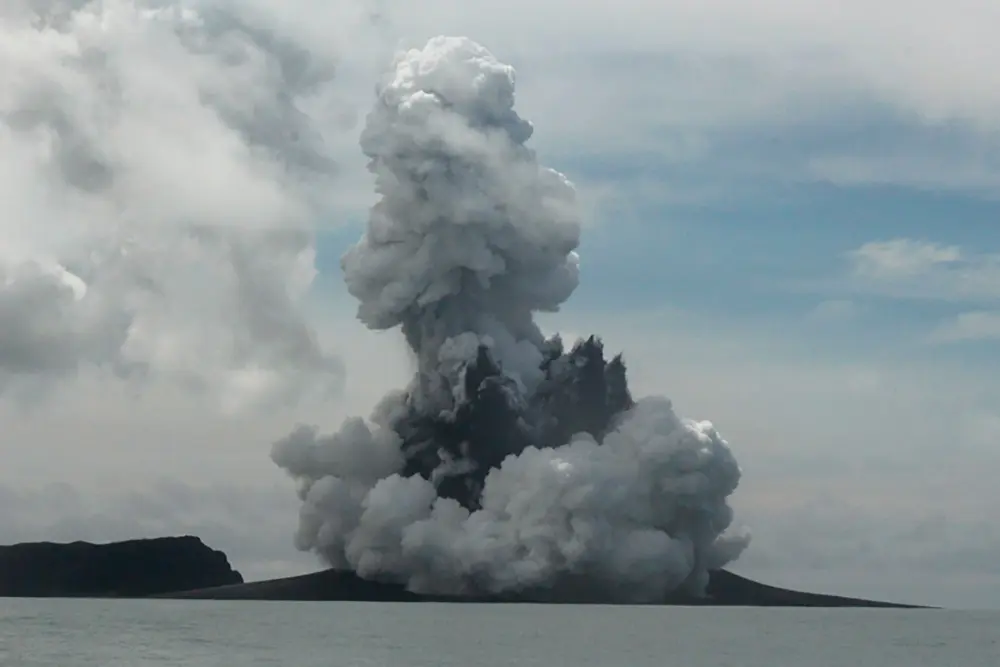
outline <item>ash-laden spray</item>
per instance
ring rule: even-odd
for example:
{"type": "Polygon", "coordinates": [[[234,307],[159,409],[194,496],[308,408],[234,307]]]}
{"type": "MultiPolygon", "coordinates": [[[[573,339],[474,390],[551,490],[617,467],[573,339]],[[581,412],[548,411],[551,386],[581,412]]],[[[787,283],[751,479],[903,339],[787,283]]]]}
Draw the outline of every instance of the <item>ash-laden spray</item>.
{"type": "Polygon", "coordinates": [[[301,426],[274,446],[272,458],[298,481],[302,502],[297,547],[319,553],[331,566],[352,569],[365,578],[404,583],[416,592],[465,595],[580,592],[606,600],[655,601],[676,590],[703,592],[708,572],[736,558],[749,537],[725,534],[733,515],[726,499],[737,487],[741,472],[727,445],[710,423],[679,419],[667,398],[632,400],[621,356],[607,361],[598,338],[581,341],[567,351],[558,337],[546,339],[533,320],[533,312],[556,311],[577,287],[579,228],[572,184],[561,174],[540,165],[526,144],[534,128],[514,111],[514,70],[466,38],[437,37],[421,49],[400,53],[381,87],[361,138],[380,196],[361,240],[342,258],[347,288],[360,302],[358,317],[373,330],[400,327],[414,354],[418,372],[407,389],[386,396],[368,420],[350,419],[332,436],[301,426]]]}

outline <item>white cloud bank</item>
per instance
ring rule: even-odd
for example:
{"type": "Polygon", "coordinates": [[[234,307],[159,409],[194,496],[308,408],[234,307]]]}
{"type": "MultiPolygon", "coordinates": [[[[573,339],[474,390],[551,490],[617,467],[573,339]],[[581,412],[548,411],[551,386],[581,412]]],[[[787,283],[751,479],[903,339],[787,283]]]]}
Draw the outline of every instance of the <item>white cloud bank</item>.
{"type": "Polygon", "coordinates": [[[953,245],[943,245],[920,239],[896,238],[889,240],[872,241],[850,252],[847,257],[853,272],[853,285],[859,289],[901,298],[925,299],[958,302],[993,303],[1000,300],[1000,253],[972,251],[953,245]]]}
{"type": "Polygon", "coordinates": [[[844,0],[767,0],[750,4],[736,0],[686,0],[658,3],[630,0],[615,3],[517,0],[495,5],[447,0],[429,0],[420,3],[386,2],[387,32],[413,45],[438,32],[470,34],[511,59],[524,76],[519,85],[525,114],[551,130],[540,140],[545,149],[570,155],[652,151],[664,164],[712,165],[706,176],[756,181],[821,182],[842,185],[890,185],[998,196],[1000,186],[1000,51],[989,27],[996,23],[998,8],[988,0],[960,0],[954,3],[844,0]],[[727,142],[734,134],[756,138],[762,147],[751,155],[738,155],[727,142]],[[822,145],[801,146],[795,133],[834,134],[837,138],[822,145]],[[580,97],[587,90],[587,105],[575,105],[571,117],[562,111],[564,100],[580,97]],[[871,127],[872,118],[905,131],[906,136],[886,135],[885,126],[871,127]],[[596,78],[609,83],[594,87],[596,78]]]}
{"type": "Polygon", "coordinates": [[[93,364],[132,379],[156,375],[203,391],[229,409],[332,393],[343,383],[341,362],[319,344],[299,305],[315,274],[312,236],[341,156],[335,154],[338,108],[333,87],[337,52],[312,48],[278,17],[257,8],[222,2],[56,2],[16,0],[4,4],[0,26],[0,297],[0,385],[35,385],[93,364]]]}
{"type": "MultiPolygon", "coordinates": [[[[860,0],[821,0],[805,3],[788,0],[765,0],[751,5],[737,0],[682,0],[666,3],[625,0],[617,3],[515,0],[494,6],[448,0],[430,0],[421,4],[393,3],[390,13],[402,30],[421,35],[429,31],[470,31],[488,42],[510,42],[510,48],[527,54],[580,55],[590,51],[678,54],[704,64],[722,58],[732,71],[739,59],[751,56],[740,68],[745,74],[764,73],[772,84],[814,82],[876,96],[928,123],[958,120],[996,128],[1000,50],[990,28],[1000,17],[1000,9],[988,0],[961,0],[945,4],[921,1],[887,0],[874,4],[860,0]]],[[[789,101],[771,96],[773,86],[757,90],[757,100],[789,101]]],[[[650,78],[646,86],[665,85],[650,78]]],[[[814,85],[802,92],[813,93],[814,85]]]]}
{"type": "Polygon", "coordinates": [[[953,343],[973,341],[1000,340],[1000,311],[971,311],[961,313],[949,321],[943,323],[929,334],[931,342],[948,343],[953,343]]]}

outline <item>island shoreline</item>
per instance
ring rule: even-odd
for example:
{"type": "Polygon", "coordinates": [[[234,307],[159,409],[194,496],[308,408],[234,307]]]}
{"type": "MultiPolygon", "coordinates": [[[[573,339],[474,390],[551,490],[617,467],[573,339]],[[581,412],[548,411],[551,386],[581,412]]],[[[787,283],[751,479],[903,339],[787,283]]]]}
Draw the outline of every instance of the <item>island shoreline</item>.
{"type": "Polygon", "coordinates": [[[85,542],[60,543],[40,542],[0,546],[0,597],[15,598],[226,600],[238,601],[385,602],[471,604],[623,605],[705,607],[789,607],[926,609],[930,607],[797,591],[767,585],[725,570],[711,571],[705,597],[673,594],[661,600],[641,603],[608,600],[608,595],[593,590],[585,581],[563,585],[557,589],[538,589],[502,595],[456,596],[424,595],[411,592],[401,584],[367,580],[350,571],[330,569],[288,577],[248,582],[231,566],[227,554],[207,546],[200,538],[188,535],[96,544],[85,542]]]}

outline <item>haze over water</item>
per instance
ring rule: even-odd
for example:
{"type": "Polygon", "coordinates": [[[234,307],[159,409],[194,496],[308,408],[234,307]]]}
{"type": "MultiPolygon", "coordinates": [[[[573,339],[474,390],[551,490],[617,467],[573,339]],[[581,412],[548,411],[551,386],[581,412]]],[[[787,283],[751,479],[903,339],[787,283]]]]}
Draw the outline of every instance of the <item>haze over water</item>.
{"type": "Polygon", "coordinates": [[[0,601],[0,665],[24,667],[134,667],[146,665],[180,665],[191,667],[287,665],[337,667],[495,667],[499,665],[597,667],[695,666],[700,667],[852,667],[870,665],[881,667],[986,667],[1000,663],[1000,613],[951,611],[797,610],[643,607],[333,603],[284,603],[52,600],[7,600],[0,601]]]}

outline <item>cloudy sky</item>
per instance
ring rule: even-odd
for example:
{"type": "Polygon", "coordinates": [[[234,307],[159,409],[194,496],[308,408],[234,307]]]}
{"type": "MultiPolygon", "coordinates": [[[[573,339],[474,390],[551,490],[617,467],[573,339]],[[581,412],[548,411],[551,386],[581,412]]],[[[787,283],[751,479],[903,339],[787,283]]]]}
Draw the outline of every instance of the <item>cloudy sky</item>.
{"type": "Polygon", "coordinates": [[[110,539],[191,531],[225,551],[249,579],[315,568],[315,560],[291,547],[297,508],[293,486],[269,460],[270,443],[301,421],[334,428],[346,415],[365,414],[386,389],[404,384],[412,370],[397,333],[371,333],[354,320],[354,306],[342,286],[338,258],[359,234],[374,194],[356,141],[378,76],[398,46],[414,46],[437,34],[469,35],[518,68],[518,111],[533,122],[539,159],[567,173],[578,187],[586,218],[580,288],[563,312],[543,319],[546,329],[603,335],[609,348],[625,351],[636,393],[669,395],[682,415],[712,420],[731,444],[745,472],[733,504],[755,541],[733,569],[778,584],[952,606],[1000,608],[1000,531],[993,474],[1000,462],[1000,85],[1000,46],[993,37],[1000,6],[987,0],[920,1],[794,0],[641,2],[310,0],[191,1],[14,0],[0,8],[0,504],[0,543],[32,539],[110,539]]]}

